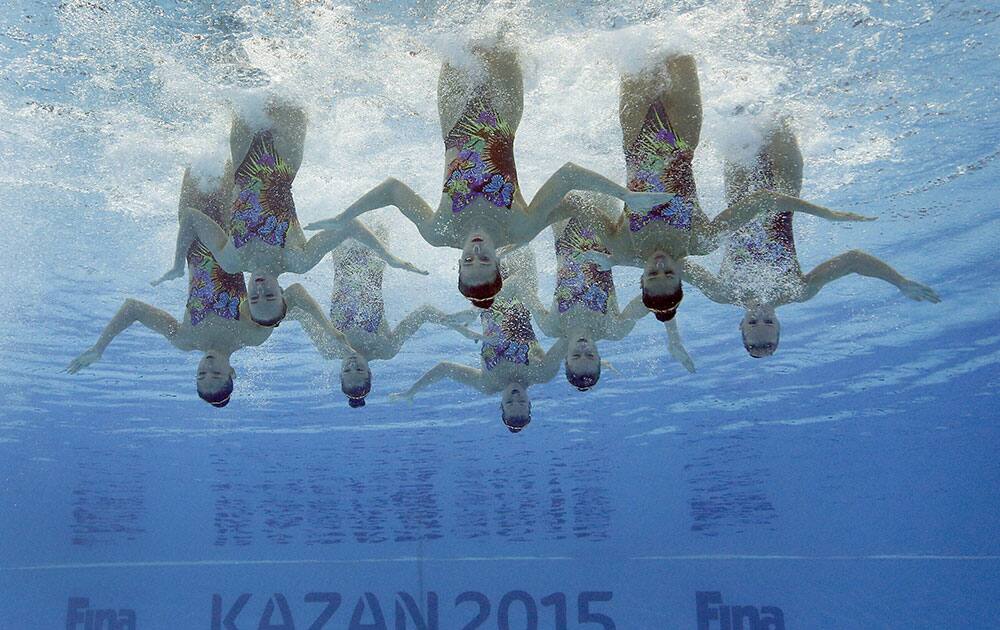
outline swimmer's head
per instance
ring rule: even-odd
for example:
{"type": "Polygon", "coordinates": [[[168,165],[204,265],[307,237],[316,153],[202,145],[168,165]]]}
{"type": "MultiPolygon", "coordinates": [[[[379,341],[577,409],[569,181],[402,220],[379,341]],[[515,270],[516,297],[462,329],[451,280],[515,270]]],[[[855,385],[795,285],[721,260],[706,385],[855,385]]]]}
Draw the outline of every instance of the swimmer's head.
{"type": "Polygon", "coordinates": [[[640,281],[642,292],[643,304],[655,315],[656,319],[662,322],[670,321],[675,316],[677,307],[683,298],[683,291],[681,283],[681,275],[682,269],[679,263],[662,251],[657,251],[646,260],[640,281]]]}
{"type": "Polygon", "coordinates": [[[502,282],[495,245],[491,237],[483,232],[473,232],[466,238],[459,263],[459,291],[472,302],[474,306],[481,308],[489,308],[492,304],[495,297],[502,287],[502,282]]]}
{"type": "Polygon", "coordinates": [[[780,325],[773,306],[762,305],[748,307],[740,324],[740,329],[744,345],[748,353],[755,358],[760,358],[771,355],[777,350],[780,334],[780,325]]]}
{"type": "Polygon", "coordinates": [[[287,305],[276,275],[255,273],[251,275],[247,291],[248,302],[251,319],[260,326],[269,327],[276,327],[284,318],[287,312],[287,305]]]}
{"type": "Polygon", "coordinates": [[[233,390],[233,381],[234,371],[229,362],[229,355],[213,351],[205,353],[198,365],[196,376],[196,386],[199,397],[216,407],[223,407],[228,404],[233,390]]]}
{"type": "Polygon", "coordinates": [[[519,432],[531,422],[531,406],[526,387],[518,383],[511,383],[505,387],[501,395],[501,409],[503,422],[510,432],[515,433],[519,432]]]}
{"type": "Polygon", "coordinates": [[[365,406],[365,397],[371,392],[371,372],[367,360],[358,354],[352,354],[343,359],[341,367],[341,383],[342,391],[348,398],[349,406],[353,408],[365,406]]]}
{"type": "Polygon", "coordinates": [[[579,337],[570,342],[565,362],[565,374],[569,383],[581,391],[586,391],[598,383],[601,372],[601,359],[597,348],[593,341],[586,337],[579,337]]]}

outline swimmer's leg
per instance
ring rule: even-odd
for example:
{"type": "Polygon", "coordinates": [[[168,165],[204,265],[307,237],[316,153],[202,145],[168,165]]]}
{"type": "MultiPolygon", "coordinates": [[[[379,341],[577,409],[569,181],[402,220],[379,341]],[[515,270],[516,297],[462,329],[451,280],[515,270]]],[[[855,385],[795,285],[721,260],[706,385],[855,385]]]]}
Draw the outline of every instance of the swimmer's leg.
{"type": "Polygon", "coordinates": [[[805,288],[798,301],[805,301],[812,298],[827,284],[850,274],[856,274],[880,279],[894,285],[905,295],[915,301],[929,301],[933,303],[941,302],[934,290],[927,286],[904,277],[885,262],[861,250],[852,250],[822,263],[805,275],[805,288]]]}
{"type": "Polygon", "coordinates": [[[674,130],[693,149],[699,144],[702,119],[702,106],[696,62],[691,55],[667,55],[656,65],[634,74],[623,74],[620,81],[620,118],[623,135],[623,147],[628,150],[641,129],[649,108],[657,101],[663,104],[674,130]]]}
{"type": "Polygon", "coordinates": [[[465,110],[470,98],[481,88],[485,97],[496,109],[503,119],[515,133],[523,113],[523,76],[516,51],[509,43],[501,42],[488,48],[475,45],[462,51],[473,58],[468,60],[470,66],[464,67],[446,62],[442,65],[438,85],[438,107],[443,140],[447,137],[465,110]]]}
{"type": "Polygon", "coordinates": [[[267,112],[274,124],[275,133],[273,133],[275,149],[281,157],[292,169],[293,173],[297,172],[301,165],[308,122],[308,117],[304,107],[296,103],[281,99],[275,99],[268,104],[267,112]]]}

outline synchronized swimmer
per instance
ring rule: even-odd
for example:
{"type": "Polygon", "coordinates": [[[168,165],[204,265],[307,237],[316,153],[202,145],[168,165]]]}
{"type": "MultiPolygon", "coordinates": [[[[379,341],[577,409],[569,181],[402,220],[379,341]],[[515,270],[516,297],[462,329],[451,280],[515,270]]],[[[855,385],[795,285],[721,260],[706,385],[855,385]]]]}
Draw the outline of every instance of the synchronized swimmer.
{"type": "Polygon", "coordinates": [[[884,279],[915,301],[941,301],[931,288],[906,278],[872,255],[855,249],[802,273],[793,243],[792,218],[797,211],[833,221],[867,221],[870,217],[832,210],[800,199],[803,159],[787,119],[767,131],[753,165],[725,163],[726,208],[710,220],[698,203],[691,163],[701,135],[702,107],[696,62],[690,55],[664,55],[646,70],[621,75],[619,107],[627,180],[624,186],[569,161],[555,172],[527,204],[520,190],[512,146],[523,109],[522,71],[515,50],[503,42],[470,46],[462,63],[443,63],[438,81],[438,108],[445,151],[445,171],[441,198],[436,211],[401,181],[389,177],[334,217],[305,226],[319,232],[308,240],[298,223],[291,187],[302,160],[308,117],[302,106],[271,96],[262,117],[235,115],[230,134],[231,163],[213,180],[184,171],[179,207],[174,266],[153,284],[189,275],[187,306],[180,322],[162,310],[130,298],[121,307],[95,343],[67,366],[73,374],[97,361],[114,338],[136,321],[162,335],[181,351],[202,351],[195,378],[198,395],[215,407],[226,406],[233,390],[232,354],[244,347],[262,345],[286,316],[299,322],[323,358],[341,360],[341,388],[351,407],[362,407],[373,384],[369,361],[392,359],[425,322],[440,325],[481,343],[478,368],[449,361],[440,362],[394,399],[408,399],[437,380],[450,379],[488,394],[500,394],[501,420],[510,431],[519,432],[532,420],[528,386],[553,380],[563,365],[568,383],[583,392],[598,384],[602,363],[597,341],[623,339],[648,312],[665,325],[668,353],[691,373],[696,369],[680,338],[676,317],[686,279],[713,301],[741,306],[745,312],[740,328],[745,349],[756,359],[774,353],[779,340],[776,306],[808,300],[833,280],[852,273],[884,279]],[[476,309],[447,314],[430,305],[420,306],[391,329],[384,313],[381,278],[387,265],[424,275],[428,273],[390,253],[383,233],[376,234],[357,220],[363,213],[394,205],[430,246],[460,248],[458,288],[478,311],[482,331],[468,329],[476,309]],[[299,283],[281,289],[279,274],[308,272],[330,251],[335,265],[329,315],[299,283]],[[539,297],[535,256],[528,244],[550,225],[555,242],[556,286],[549,309],[539,297]],[[620,310],[612,270],[615,265],[641,268],[640,294],[620,310]],[[718,276],[687,258],[724,248],[718,276]],[[554,343],[545,351],[536,337],[531,318],[554,343]]]}

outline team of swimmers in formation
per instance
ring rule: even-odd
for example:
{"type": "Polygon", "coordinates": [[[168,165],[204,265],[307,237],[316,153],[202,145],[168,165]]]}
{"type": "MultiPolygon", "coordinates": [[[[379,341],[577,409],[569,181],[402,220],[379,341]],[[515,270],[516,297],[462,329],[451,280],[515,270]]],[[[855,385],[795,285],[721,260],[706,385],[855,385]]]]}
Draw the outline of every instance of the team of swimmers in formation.
{"type": "Polygon", "coordinates": [[[182,351],[202,351],[195,382],[199,396],[217,408],[227,405],[234,386],[230,356],[242,347],[262,345],[285,317],[299,321],[323,357],[341,360],[341,385],[351,407],[363,406],[372,384],[370,362],[390,360],[425,322],[445,326],[481,343],[481,368],[441,361],[396,398],[407,398],[440,379],[450,379],[487,393],[501,393],[502,421],[511,432],[521,431],[531,420],[528,386],[553,380],[562,365],[568,382],[582,391],[597,385],[602,367],[597,341],[623,339],[648,312],[665,324],[670,354],[692,372],[695,367],[680,341],[675,318],[686,280],[712,300],[744,309],[740,330],[747,353],[758,358],[774,353],[779,339],[778,306],[810,299],[827,283],[852,273],[884,279],[914,301],[940,301],[933,289],[906,278],[875,257],[854,249],[803,273],[797,260],[792,231],[793,213],[802,212],[834,221],[865,221],[868,217],[827,209],[798,198],[802,182],[802,157],[789,124],[783,121],[767,132],[753,165],[727,163],[724,171],[727,208],[711,219],[699,207],[691,165],[701,132],[702,105],[695,59],[684,55],[665,55],[649,69],[620,77],[620,114],[628,185],[623,185],[569,162],[552,175],[528,203],[521,193],[512,149],[523,106],[522,76],[516,53],[506,43],[470,47],[462,64],[444,63],[438,82],[438,106],[446,156],[442,195],[436,211],[402,182],[389,177],[335,217],[304,226],[315,234],[308,239],[296,217],[291,188],[302,159],[308,118],[301,107],[274,97],[268,101],[266,123],[258,126],[237,115],[230,131],[231,163],[217,183],[185,172],[179,202],[179,228],[173,267],[154,284],[188,275],[188,301],[181,321],[148,304],[128,298],[93,346],[70,363],[71,374],[98,360],[113,338],[137,321],[160,334],[182,351]],[[429,273],[391,254],[384,239],[357,220],[363,213],[388,206],[397,207],[430,246],[460,248],[458,289],[477,308],[451,314],[423,305],[390,330],[384,312],[381,285],[385,265],[420,274],[429,273]],[[282,288],[277,279],[283,273],[305,273],[331,251],[336,265],[329,316],[299,283],[282,288]],[[555,239],[558,283],[548,309],[539,297],[534,256],[527,244],[550,225],[555,239]],[[617,265],[641,268],[640,295],[620,309],[611,269],[617,265]],[[687,260],[687,256],[709,254],[721,246],[725,251],[718,275],[687,260]],[[545,352],[536,338],[531,319],[555,343],[545,352]],[[478,309],[481,331],[469,329],[478,309]],[[611,197],[625,202],[620,211],[611,197]]]}

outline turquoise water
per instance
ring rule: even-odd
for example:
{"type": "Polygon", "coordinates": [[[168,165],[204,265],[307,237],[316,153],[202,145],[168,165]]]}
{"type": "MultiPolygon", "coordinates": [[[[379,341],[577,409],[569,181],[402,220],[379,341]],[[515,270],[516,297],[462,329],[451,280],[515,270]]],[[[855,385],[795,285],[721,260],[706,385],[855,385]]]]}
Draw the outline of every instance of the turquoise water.
{"type": "MultiPolygon", "coordinates": [[[[129,610],[137,628],[412,628],[414,602],[426,627],[448,628],[724,628],[721,606],[753,606],[761,627],[813,628],[994,628],[999,622],[997,411],[1000,305],[997,276],[1000,11],[985,3],[580,3],[436,3],[34,2],[14,0],[0,8],[0,143],[8,264],[0,295],[2,371],[0,376],[0,629],[128,627],[129,610]],[[377,363],[368,406],[348,410],[339,391],[336,363],[321,359],[296,323],[284,324],[263,347],[237,353],[234,402],[219,411],[199,401],[192,383],[197,354],[180,354],[155,334],[136,326],[117,337],[100,362],[74,377],[60,371],[93,341],[125,297],[140,299],[180,315],[187,295],[181,282],[149,287],[171,263],[182,169],[224,157],[229,101],[242,98],[228,60],[235,54],[310,108],[310,129],[294,195],[303,223],[332,216],[389,174],[435,200],[443,166],[434,88],[441,58],[506,19],[524,54],[525,107],[516,147],[519,178],[528,197],[567,159],[624,181],[616,76],[662,45],[697,57],[706,117],[694,168],[702,206],[710,216],[722,209],[722,161],[752,146],[759,123],[776,111],[792,115],[805,159],[804,199],[879,218],[858,225],[795,218],[798,252],[805,270],[852,247],[865,249],[939,292],[941,304],[912,303],[887,284],[855,276],[837,282],[808,303],[783,307],[781,349],[766,361],[749,359],[739,340],[739,309],[713,304],[690,288],[677,319],[698,371],[690,375],[667,357],[663,329],[647,317],[625,341],[600,345],[616,369],[584,395],[561,379],[533,388],[534,422],[515,436],[500,424],[497,399],[442,382],[408,404],[387,400],[442,358],[477,365],[477,345],[448,331],[427,326],[392,363],[377,363]],[[334,600],[341,603],[325,625],[313,623],[334,600]],[[107,609],[122,623],[96,622],[107,609]]],[[[396,251],[433,271],[426,279],[389,269],[383,286],[392,323],[426,302],[451,312],[464,306],[453,285],[455,251],[427,247],[393,209],[366,216],[384,226],[396,251]]],[[[333,265],[327,260],[299,279],[322,302],[330,292],[333,265]]],[[[551,235],[535,240],[543,294],[553,290],[551,235]]],[[[615,270],[622,304],[636,293],[638,270],[615,270]]],[[[717,270],[718,254],[698,262],[717,270]]]]}

